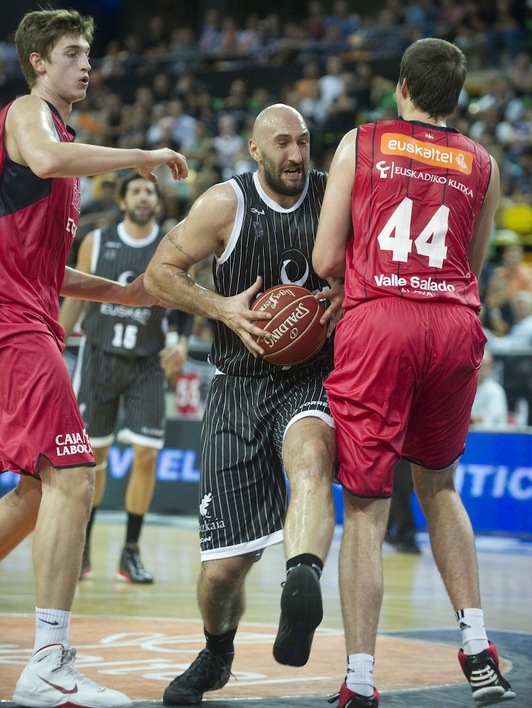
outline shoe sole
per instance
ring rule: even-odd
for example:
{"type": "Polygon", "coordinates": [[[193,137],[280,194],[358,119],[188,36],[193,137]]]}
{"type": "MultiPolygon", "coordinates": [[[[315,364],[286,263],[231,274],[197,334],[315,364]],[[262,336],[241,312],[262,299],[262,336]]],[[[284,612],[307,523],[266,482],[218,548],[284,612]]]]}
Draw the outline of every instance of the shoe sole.
{"type": "Polygon", "coordinates": [[[198,698],[191,698],[183,697],[171,698],[169,695],[168,690],[165,690],[163,697],[163,704],[168,705],[174,706],[175,705],[179,706],[186,705],[200,705],[202,702],[203,694],[198,698]]]}
{"type": "Polygon", "coordinates": [[[281,597],[281,615],[278,633],[273,646],[273,656],[278,663],[297,667],[305,665],[308,660],[315,631],[323,619],[323,610],[320,585],[319,580],[314,570],[307,566],[300,566],[288,575],[281,597]]]}
{"type": "Polygon", "coordinates": [[[168,705],[176,706],[189,705],[201,705],[204,693],[205,692],[218,690],[222,688],[228,683],[231,673],[229,672],[226,677],[222,678],[214,687],[207,689],[203,692],[197,694],[193,697],[185,695],[172,695],[172,683],[165,690],[163,696],[163,704],[168,705]]]}
{"type": "Polygon", "coordinates": [[[488,706],[496,705],[506,701],[514,699],[516,695],[513,691],[504,689],[503,687],[489,687],[485,689],[479,689],[473,696],[474,701],[477,708],[484,708],[488,706]]]}
{"type": "MultiPolygon", "coordinates": [[[[12,699],[15,704],[24,708],[87,708],[90,704],[93,708],[98,705],[94,700],[87,699],[85,702],[75,703],[71,701],[61,702],[64,699],[58,699],[56,703],[51,704],[49,701],[39,702],[32,699],[26,699],[22,697],[17,698],[17,694],[14,694],[12,699]]],[[[132,702],[122,702],[124,703],[111,705],[111,708],[132,708],[133,704],[132,702]]],[[[103,704],[98,708],[109,708],[109,704],[104,707],[103,704]]]]}

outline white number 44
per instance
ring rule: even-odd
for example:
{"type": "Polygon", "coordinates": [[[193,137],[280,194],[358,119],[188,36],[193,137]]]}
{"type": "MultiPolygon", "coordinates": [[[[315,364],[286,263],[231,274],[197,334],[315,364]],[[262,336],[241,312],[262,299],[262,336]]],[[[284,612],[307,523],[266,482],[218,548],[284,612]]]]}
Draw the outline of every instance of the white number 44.
{"type": "Polygon", "coordinates": [[[441,268],[446,257],[447,251],[445,240],[448,229],[449,208],[444,205],[440,206],[418,236],[414,238],[411,233],[413,202],[407,196],[391,215],[378,237],[378,241],[381,249],[391,251],[393,261],[407,262],[414,244],[418,254],[426,256],[430,267],[441,268]]]}

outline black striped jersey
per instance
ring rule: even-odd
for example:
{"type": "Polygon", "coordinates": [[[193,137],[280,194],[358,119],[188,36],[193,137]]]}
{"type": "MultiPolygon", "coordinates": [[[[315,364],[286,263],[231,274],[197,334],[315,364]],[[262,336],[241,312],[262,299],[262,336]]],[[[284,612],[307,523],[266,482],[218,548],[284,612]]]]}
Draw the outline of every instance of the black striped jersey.
{"type": "MultiPolygon", "coordinates": [[[[246,173],[233,177],[229,182],[237,194],[238,204],[233,229],[223,254],[213,261],[213,275],[216,291],[223,296],[233,296],[247,289],[261,276],[264,290],[279,284],[297,284],[315,292],[329,288],[328,282],[317,275],[312,268],[311,258],[320,211],[326,184],[326,174],[313,170],[308,173],[307,182],[299,200],[290,208],[284,209],[266,195],[259,182],[257,173],[246,173]]],[[[209,360],[222,372],[234,375],[257,376],[280,371],[279,367],[252,355],[235,332],[219,321],[214,321],[214,338],[209,360]]],[[[319,356],[331,356],[332,344],[328,339],[319,356]]]]}
{"type": "MultiPolygon", "coordinates": [[[[135,356],[147,356],[158,352],[164,348],[167,325],[165,308],[157,306],[128,306],[110,303],[88,302],[86,312],[82,322],[82,329],[89,342],[103,351],[120,355],[135,356]]],[[[128,235],[123,222],[101,229],[94,230],[91,272],[97,275],[126,284],[131,282],[145,271],[164,233],[156,224],[147,238],[135,239],[128,235]]]]}

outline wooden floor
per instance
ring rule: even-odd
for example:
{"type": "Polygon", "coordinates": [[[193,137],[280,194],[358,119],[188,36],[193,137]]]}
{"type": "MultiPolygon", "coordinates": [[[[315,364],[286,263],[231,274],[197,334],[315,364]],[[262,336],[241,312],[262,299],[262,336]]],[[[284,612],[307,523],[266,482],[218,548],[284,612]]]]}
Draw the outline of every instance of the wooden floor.
{"type": "MultiPolygon", "coordinates": [[[[195,593],[199,561],[195,518],[149,515],[140,544],[145,565],[156,577],[151,587],[119,583],[114,576],[125,531],[125,514],[101,511],[93,531],[93,579],[79,583],[73,609],[71,640],[78,648],[77,667],[93,679],[127,693],[137,703],[159,701],[168,682],[187,667],[204,644],[195,593]]],[[[420,534],[421,556],[399,554],[389,547],[384,548],[385,590],[377,650],[375,681],[382,695],[381,708],[402,706],[428,708],[474,705],[455,657],[460,637],[424,533],[420,534]]],[[[337,564],[340,534],[339,527],[322,577],[325,617],[315,637],[311,659],[301,670],[277,665],[270,653],[276,631],[284,563],[282,547],[270,548],[251,572],[247,586],[247,610],[236,640],[235,676],[223,690],[206,695],[205,703],[215,708],[254,706],[327,706],[327,697],[338,690],[346,670],[337,579],[337,564]]],[[[522,708],[532,706],[532,544],[509,539],[478,538],[478,546],[484,610],[490,637],[497,643],[509,678],[519,697],[507,705],[522,708]]],[[[27,540],[0,565],[0,699],[7,708],[16,679],[31,653],[33,631],[34,585],[31,566],[31,541],[27,540]]]]}

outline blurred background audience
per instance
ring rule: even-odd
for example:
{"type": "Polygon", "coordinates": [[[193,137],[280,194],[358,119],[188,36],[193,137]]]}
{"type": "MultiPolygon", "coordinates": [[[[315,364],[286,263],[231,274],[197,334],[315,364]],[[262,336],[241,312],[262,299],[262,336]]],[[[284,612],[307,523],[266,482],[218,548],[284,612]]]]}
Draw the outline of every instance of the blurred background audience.
{"type": "Polygon", "coordinates": [[[471,418],[471,424],[478,426],[490,428],[502,428],[508,425],[508,403],[506,393],[503,387],[494,377],[494,360],[493,356],[489,350],[485,350],[481,366],[479,370],[478,386],[472,409],[471,418]]]}
{"type": "MultiPolygon", "coordinates": [[[[91,88],[86,99],[72,112],[71,123],[82,140],[98,144],[145,148],[166,144],[188,155],[191,176],[179,185],[160,178],[163,201],[161,220],[171,224],[185,217],[193,200],[214,183],[254,167],[246,152],[251,124],[263,107],[280,99],[302,111],[312,131],[313,166],[326,171],[333,152],[344,133],[362,122],[396,116],[394,94],[399,56],[410,42],[424,36],[438,36],[458,44],[469,58],[468,78],[451,124],[483,144],[498,161],[502,179],[502,193],[489,256],[480,281],[482,301],[481,319],[505,389],[519,367],[513,354],[517,341],[532,361],[532,333],[527,335],[532,308],[525,302],[532,288],[532,5],[528,0],[377,0],[370,4],[357,0],[255,0],[252,6],[232,0],[220,2],[172,3],[162,0],[146,3],[136,0],[71,1],[67,5],[93,15],[98,23],[91,55],[91,88]]],[[[2,5],[0,31],[0,107],[26,89],[17,60],[12,33],[24,12],[35,8],[33,2],[2,5]]],[[[75,249],[86,231],[117,219],[113,181],[119,175],[83,181],[82,218],[75,249]]],[[[532,405],[532,365],[531,374],[521,388],[532,405]]],[[[198,337],[209,336],[210,328],[198,321],[198,337]]],[[[204,263],[204,280],[209,283],[211,263],[204,263]]]]}

